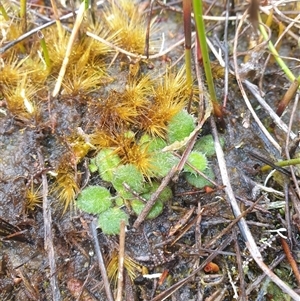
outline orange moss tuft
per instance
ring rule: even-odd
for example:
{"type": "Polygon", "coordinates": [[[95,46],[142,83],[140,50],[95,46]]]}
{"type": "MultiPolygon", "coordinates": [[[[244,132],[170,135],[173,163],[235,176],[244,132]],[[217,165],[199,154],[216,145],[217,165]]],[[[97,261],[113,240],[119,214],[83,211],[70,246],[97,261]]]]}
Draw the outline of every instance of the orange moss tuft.
{"type": "Polygon", "coordinates": [[[59,167],[56,172],[56,174],[54,182],[51,186],[50,190],[58,199],[64,206],[63,215],[69,207],[73,208],[75,198],[80,191],[78,184],[78,179],[76,170],[74,170],[69,162],[69,156],[65,155],[62,159],[59,167]]]}

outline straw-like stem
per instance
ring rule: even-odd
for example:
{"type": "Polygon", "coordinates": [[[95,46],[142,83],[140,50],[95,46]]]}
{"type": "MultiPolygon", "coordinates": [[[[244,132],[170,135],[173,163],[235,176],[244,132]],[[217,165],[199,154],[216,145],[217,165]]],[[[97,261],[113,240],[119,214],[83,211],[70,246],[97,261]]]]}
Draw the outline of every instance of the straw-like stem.
{"type": "Polygon", "coordinates": [[[0,11],[2,15],[5,20],[5,21],[9,21],[9,17],[4,7],[0,1],[0,11]]]}
{"type": "MultiPolygon", "coordinates": [[[[262,22],[260,15],[258,16],[259,20],[259,28],[260,32],[263,37],[265,41],[268,41],[268,46],[270,51],[273,55],[276,61],[286,75],[288,79],[292,82],[296,79],[294,75],[282,59],[279,55],[276,49],[273,44],[269,38],[269,36],[265,28],[265,26],[262,22]]],[[[298,77],[298,82],[300,79],[300,77],[298,77]]]]}
{"type": "Polygon", "coordinates": [[[216,96],[214,85],[211,68],[210,63],[208,48],[206,40],[206,35],[204,21],[203,16],[202,1],[197,0],[193,0],[193,7],[194,15],[196,26],[197,34],[202,54],[203,62],[207,83],[210,96],[213,105],[214,115],[218,118],[222,119],[223,115],[222,110],[216,96]]]}

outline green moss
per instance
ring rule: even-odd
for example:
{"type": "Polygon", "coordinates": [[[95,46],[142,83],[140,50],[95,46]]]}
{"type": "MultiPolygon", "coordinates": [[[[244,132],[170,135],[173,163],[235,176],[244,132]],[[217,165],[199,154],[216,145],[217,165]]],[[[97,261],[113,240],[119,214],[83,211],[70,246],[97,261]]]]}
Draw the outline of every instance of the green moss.
{"type": "Polygon", "coordinates": [[[112,203],[111,199],[111,195],[109,191],[105,188],[100,186],[90,186],[86,188],[79,194],[79,195],[76,203],[79,208],[85,212],[95,214],[100,213],[106,210],[110,207],[112,203]]]}
{"type": "MultiPolygon", "coordinates": [[[[160,215],[162,213],[163,209],[164,203],[169,200],[173,197],[173,194],[171,188],[167,186],[164,189],[159,196],[157,200],[151,209],[148,215],[147,214],[147,219],[153,219],[160,215]]],[[[143,198],[147,200],[148,201],[153,193],[155,192],[160,185],[161,184],[157,182],[153,182],[150,184],[149,182],[145,187],[145,192],[140,196],[143,198]]],[[[141,213],[145,206],[145,204],[142,200],[135,199],[131,201],[131,206],[133,211],[138,215],[141,213]]]]}
{"type": "Polygon", "coordinates": [[[153,138],[149,141],[148,146],[148,150],[149,152],[153,152],[158,151],[162,149],[166,146],[167,146],[167,145],[166,141],[161,138],[157,137],[158,138],[153,138]]]}
{"type": "MultiPolygon", "coordinates": [[[[141,195],[144,199],[149,200],[152,194],[157,190],[161,183],[155,182],[150,183],[152,184],[148,183],[145,188],[145,192],[141,195]]],[[[164,203],[169,200],[173,197],[173,194],[171,188],[168,186],[163,189],[158,198],[158,200],[162,201],[164,203]]]]}
{"type": "MultiPolygon", "coordinates": [[[[214,143],[212,135],[205,135],[207,136],[200,137],[200,139],[196,142],[194,146],[194,150],[199,151],[200,151],[206,155],[208,157],[215,155],[215,150],[214,143]]],[[[220,143],[222,147],[223,148],[225,144],[224,138],[222,137],[221,136],[220,143]]]]}
{"type": "MultiPolygon", "coordinates": [[[[199,175],[197,175],[190,173],[185,173],[184,175],[187,182],[191,185],[201,189],[206,186],[208,186],[212,187],[213,185],[203,177],[199,175]]],[[[207,167],[207,168],[205,171],[205,175],[212,180],[216,179],[213,171],[211,167],[207,167]]]]}
{"type": "Polygon", "coordinates": [[[104,233],[108,235],[112,235],[119,234],[120,230],[120,224],[123,219],[126,223],[128,226],[128,216],[124,211],[119,208],[114,207],[116,208],[111,208],[100,214],[98,220],[98,224],[104,233]]]}
{"type": "Polygon", "coordinates": [[[127,165],[122,165],[115,169],[114,172],[113,176],[112,183],[114,187],[121,197],[122,196],[124,199],[128,199],[132,198],[132,193],[126,190],[123,184],[124,183],[126,183],[133,190],[138,193],[142,192],[144,187],[144,179],[142,174],[137,168],[137,167],[132,164],[125,164],[127,165]]]}
{"type": "Polygon", "coordinates": [[[89,168],[90,172],[94,173],[95,172],[98,170],[98,165],[97,167],[95,158],[92,158],[90,161],[89,168]]]}
{"type": "MultiPolygon", "coordinates": [[[[153,219],[160,215],[162,213],[163,209],[163,202],[159,200],[157,200],[151,209],[149,213],[146,218],[149,219],[153,219]]],[[[138,215],[141,213],[145,206],[145,203],[140,200],[136,199],[131,201],[131,206],[133,211],[138,215]]]]}
{"type": "MultiPolygon", "coordinates": [[[[192,151],[189,156],[187,162],[200,171],[204,172],[208,165],[208,162],[206,156],[201,152],[196,151],[192,151]]],[[[192,174],[197,175],[197,172],[188,165],[186,164],[184,167],[184,171],[192,174]]]]}
{"type": "Polygon", "coordinates": [[[188,137],[195,128],[195,120],[193,116],[189,114],[186,110],[182,110],[173,117],[169,123],[167,129],[167,133],[168,141],[169,143],[173,143],[176,141],[180,141],[184,140],[184,138],[188,137]]]}
{"type": "Polygon", "coordinates": [[[179,158],[175,157],[172,153],[164,152],[158,152],[153,154],[153,159],[152,163],[153,167],[153,173],[154,177],[161,178],[166,176],[172,168],[174,166],[178,164],[179,162],[179,158]]]}
{"type": "Polygon", "coordinates": [[[97,165],[99,173],[102,179],[105,181],[111,182],[113,179],[113,174],[114,170],[118,167],[121,161],[121,160],[117,154],[115,153],[113,149],[108,149],[108,148],[100,150],[95,159],[95,164],[97,165]]]}

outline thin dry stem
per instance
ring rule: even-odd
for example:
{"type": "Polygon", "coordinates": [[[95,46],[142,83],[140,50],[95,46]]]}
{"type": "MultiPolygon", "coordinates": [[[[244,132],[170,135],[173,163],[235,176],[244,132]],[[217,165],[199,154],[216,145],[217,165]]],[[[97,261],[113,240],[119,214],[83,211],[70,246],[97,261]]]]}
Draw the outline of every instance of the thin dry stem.
{"type": "Polygon", "coordinates": [[[82,2],[78,11],[78,12],[74,26],[70,37],[68,43],[65,56],[58,77],[57,81],[52,94],[53,97],[57,96],[61,87],[62,82],[65,74],[69,59],[75,39],[78,33],[81,24],[83,19],[83,17],[85,10],[85,4],[86,3],[82,2]]]}
{"type": "MultiPolygon", "coordinates": [[[[42,183],[43,205],[44,231],[44,248],[48,255],[50,271],[50,285],[51,285],[53,301],[60,301],[61,297],[57,277],[57,271],[55,258],[56,258],[55,254],[53,241],[52,222],[51,210],[50,201],[48,198],[48,185],[46,173],[42,173],[42,183]]],[[[39,161],[41,166],[45,166],[43,157],[40,151],[38,153],[39,161]]]]}
{"type": "MultiPolygon", "coordinates": [[[[142,59],[156,59],[167,54],[168,53],[172,50],[184,43],[184,38],[180,40],[165,50],[153,55],[151,55],[148,57],[144,55],[138,55],[127,51],[119,47],[92,33],[88,31],[87,30],[86,35],[91,37],[96,40],[110,47],[116,51],[124,54],[133,58],[142,59]]],[[[192,34],[195,35],[195,33],[192,34]]]]}
{"type": "MultiPolygon", "coordinates": [[[[245,83],[247,87],[255,97],[257,100],[261,105],[267,112],[274,122],[278,127],[279,128],[287,134],[289,132],[290,138],[292,139],[296,138],[296,135],[292,131],[288,131],[288,127],[280,118],[274,111],[259,94],[257,86],[253,84],[246,80],[243,82],[245,83]]],[[[269,137],[270,143],[271,141],[269,137]]],[[[274,146],[276,145],[274,144],[273,144],[274,146]]]]}
{"type": "Polygon", "coordinates": [[[240,293],[239,298],[238,300],[243,301],[247,301],[246,289],[246,285],[244,276],[244,272],[243,268],[241,252],[239,244],[237,237],[237,234],[235,229],[233,229],[234,235],[234,245],[236,256],[237,263],[238,269],[238,273],[240,293]]]}
{"type": "Polygon", "coordinates": [[[58,12],[56,2],[55,0],[51,0],[51,3],[53,11],[55,17],[55,21],[57,25],[58,33],[60,40],[63,36],[63,31],[62,26],[60,21],[58,12]]]}
{"type": "Polygon", "coordinates": [[[288,261],[289,262],[292,269],[295,277],[298,284],[299,287],[300,285],[300,273],[298,267],[298,265],[293,256],[289,246],[285,239],[281,237],[280,236],[280,240],[285,254],[288,261]]]}
{"type": "Polygon", "coordinates": [[[125,222],[123,219],[120,224],[119,246],[119,251],[118,270],[118,275],[117,294],[116,301],[122,301],[123,288],[124,284],[124,265],[125,245],[125,222]]]}
{"type": "Polygon", "coordinates": [[[224,240],[213,253],[212,253],[201,263],[199,267],[192,272],[189,276],[182,280],[176,283],[169,288],[164,291],[151,300],[152,301],[160,301],[164,300],[170,296],[180,288],[187,283],[196,276],[198,272],[199,272],[210,262],[219,254],[219,251],[221,251],[227,247],[231,242],[232,241],[232,237],[230,236],[224,240]]]}
{"type": "Polygon", "coordinates": [[[244,100],[248,108],[259,127],[267,138],[278,151],[278,152],[282,151],[280,146],[270,134],[263,124],[260,120],[252,106],[244,89],[242,83],[241,79],[238,72],[239,68],[238,69],[237,54],[237,48],[238,38],[241,28],[242,24],[246,17],[246,12],[243,19],[240,22],[236,31],[236,33],[234,41],[233,54],[234,62],[235,74],[237,82],[244,100]]]}
{"type": "Polygon", "coordinates": [[[93,239],[94,247],[98,262],[98,264],[101,274],[104,285],[105,290],[107,299],[109,301],[114,301],[114,299],[110,286],[109,280],[107,274],[107,272],[102,254],[97,235],[97,221],[98,220],[94,219],[90,226],[91,232],[93,239]]]}
{"type": "MultiPolygon", "coordinates": [[[[297,93],[295,99],[290,118],[290,120],[288,128],[288,135],[286,136],[285,149],[285,153],[286,157],[288,160],[292,158],[290,158],[289,149],[289,142],[291,130],[294,119],[295,114],[297,110],[299,99],[299,93],[297,93]]],[[[300,198],[300,190],[299,186],[295,173],[293,166],[290,166],[290,169],[293,181],[299,198],[300,198]]]]}

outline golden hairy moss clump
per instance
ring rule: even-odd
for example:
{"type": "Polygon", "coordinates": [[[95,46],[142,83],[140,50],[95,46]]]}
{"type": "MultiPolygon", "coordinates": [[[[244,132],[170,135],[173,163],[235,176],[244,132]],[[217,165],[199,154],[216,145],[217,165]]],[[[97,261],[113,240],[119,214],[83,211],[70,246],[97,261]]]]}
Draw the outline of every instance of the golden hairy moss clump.
{"type": "Polygon", "coordinates": [[[80,191],[78,183],[78,174],[76,170],[72,167],[69,161],[69,156],[65,155],[62,158],[58,167],[53,175],[54,175],[54,180],[51,186],[50,192],[54,195],[63,206],[63,215],[69,207],[74,209],[74,202],[75,198],[80,191]]]}
{"type": "MultiPolygon", "coordinates": [[[[112,5],[106,8],[104,15],[106,25],[110,33],[117,35],[116,45],[130,52],[138,53],[140,54],[144,53],[145,48],[146,32],[146,20],[145,16],[140,13],[135,1],[121,0],[117,2],[113,0],[112,5]]],[[[155,48],[155,46],[150,42],[150,49],[155,48]]]]}

